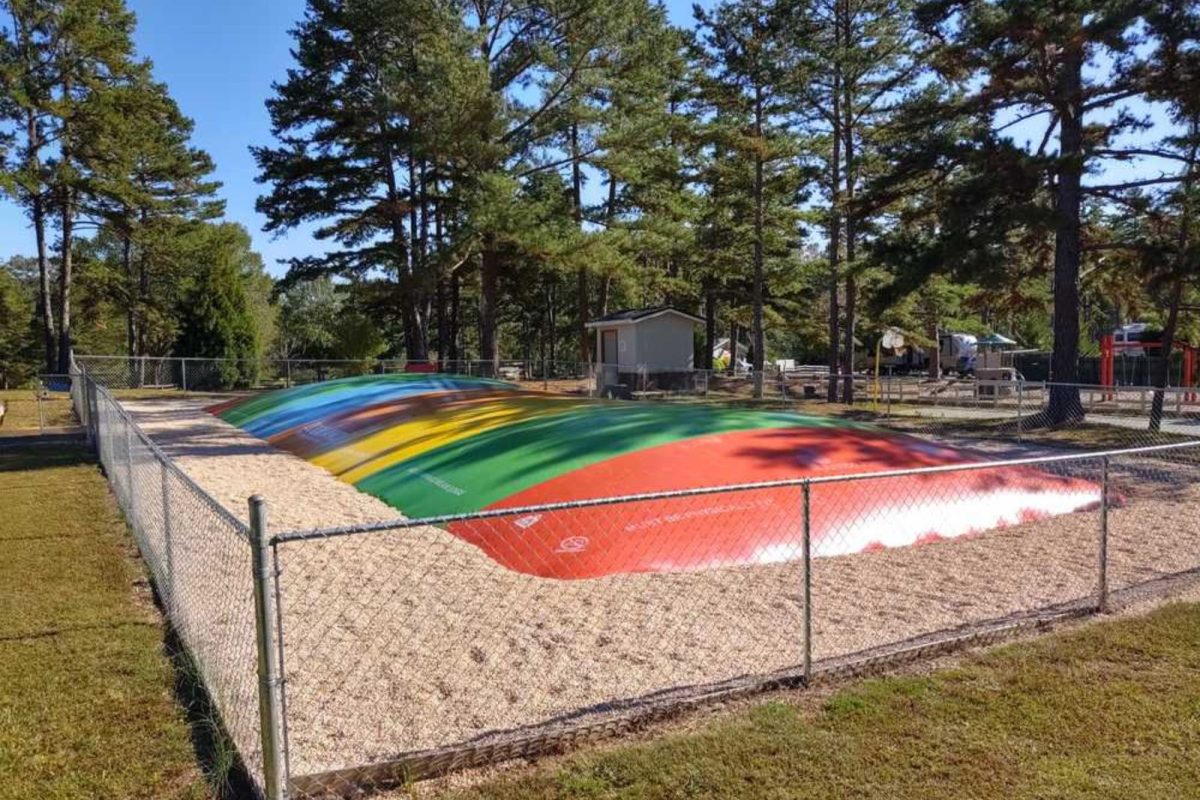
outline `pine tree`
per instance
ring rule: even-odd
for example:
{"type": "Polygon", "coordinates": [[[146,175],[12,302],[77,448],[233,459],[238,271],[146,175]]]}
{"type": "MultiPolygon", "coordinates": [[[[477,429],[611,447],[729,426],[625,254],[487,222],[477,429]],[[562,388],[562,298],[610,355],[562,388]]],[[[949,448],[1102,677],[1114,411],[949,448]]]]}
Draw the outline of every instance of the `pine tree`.
{"type": "MultiPolygon", "coordinates": [[[[915,55],[921,39],[913,28],[910,0],[783,0],[779,11],[788,79],[786,87],[800,133],[806,141],[806,153],[818,171],[824,217],[822,226],[828,253],[828,362],[831,376],[842,371],[846,376],[842,386],[842,402],[852,403],[860,271],[864,268],[863,249],[869,242],[874,219],[883,209],[865,207],[858,198],[873,173],[886,168],[877,154],[895,104],[920,81],[921,63],[915,55]]],[[[829,401],[837,400],[837,382],[831,379],[828,386],[829,401]]]]}
{"type": "Polygon", "coordinates": [[[26,280],[23,273],[27,272],[25,260],[18,257],[0,265],[0,390],[19,384],[32,377],[36,370],[37,356],[37,335],[32,317],[34,284],[26,280]]]}
{"type": "MultiPolygon", "coordinates": [[[[572,196],[582,181],[582,171],[574,167],[593,155],[595,144],[578,137],[580,114],[590,94],[607,86],[609,67],[621,61],[620,53],[643,36],[642,26],[650,17],[645,0],[598,4],[585,0],[574,0],[548,5],[505,0],[499,2],[469,1],[466,15],[479,44],[474,56],[487,78],[493,114],[477,128],[479,157],[464,165],[459,177],[472,198],[471,203],[481,219],[500,220],[506,216],[486,207],[519,200],[518,183],[539,171],[569,167],[572,171],[572,196]],[[521,91],[526,85],[536,92],[521,91]]],[[[503,252],[511,231],[476,225],[471,213],[461,233],[477,241],[480,258],[480,345],[482,358],[496,367],[499,357],[497,326],[502,275],[512,267],[503,252]]],[[[577,273],[577,298],[586,300],[587,269],[577,273]]],[[[582,202],[573,202],[573,216],[582,217],[582,202]]],[[[586,302],[579,302],[577,318],[586,317],[586,302]]]]}
{"type": "Polygon", "coordinates": [[[634,67],[620,72],[609,88],[610,101],[599,140],[601,151],[594,164],[604,175],[605,190],[591,217],[609,241],[609,259],[595,266],[600,278],[598,312],[606,313],[616,297],[638,297],[647,304],[664,303],[703,313],[706,259],[698,257],[696,230],[702,200],[698,192],[704,145],[697,69],[688,37],[680,31],[663,27],[656,33],[647,32],[640,45],[654,57],[630,59],[634,67]]]}
{"type": "Polygon", "coordinates": [[[1147,92],[1148,98],[1167,104],[1178,131],[1167,135],[1156,147],[1140,154],[1176,164],[1178,181],[1163,196],[1150,200],[1138,250],[1147,286],[1164,291],[1167,317],[1161,338],[1160,369],[1153,383],[1161,390],[1154,392],[1149,425],[1152,432],[1160,429],[1164,411],[1165,389],[1169,384],[1170,364],[1180,324],[1180,314],[1186,290],[1200,279],[1200,243],[1196,231],[1196,218],[1200,210],[1200,43],[1200,11],[1195,4],[1168,2],[1160,5],[1149,14],[1148,25],[1158,45],[1151,56],[1147,92]]]}
{"type": "Polygon", "coordinates": [[[55,122],[51,101],[56,78],[51,59],[50,45],[55,35],[56,4],[42,0],[1,0],[0,11],[11,23],[0,29],[0,128],[12,126],[6,137],[11,153],[0,165],[0,188],[23,206],[34,230],[38,265],[37,316],[42,342],[45,371],[49,373],[57,370],[57,337],[52,306],[51,279],[47,236],[50,214],[50,176],[45,163],[55,134],[55,122]]]}
{"type": "Polygon", "coordinates": [[[218,359],[215,389],[250,384],[256,379],[261,346],[249,284],[251,277],[261,270],[261,261],[251,249],[249,235],[240,225],[225,223],[218,225],[202,225],[193,232],[193,255],[198,271],[183,297],[176,313],[181,321],[181,329],[174,353],[179,356],[218,359]]]}
{"type": "Polygon", "coordinates": [[[176,297],[169,289],[155,291],[154,283],[171,284],[179,279],[180,254],[175,242],[184,232],[180,224],[220,216],[224,202],[212,199],[220,184],[207,179],[214,167],[208,154],[189,145],[193,122],[183,116],[164,85],[152,82],[146,67],[134,73],[130,80],[97,98],[96,105],[104,104],[79,147],[93,169],[80,204],[80,213],[111,233],[119,247],[119,278],[113,285],[121,288],[113,297],[126,315],[127,352],[131,355],[147,355],[149,316],[172,306],[176,297]]]}
{"type": "Polygon", "coordinates": [[[106,125],[105,115],[110,109],[107,96],[145,67],[134,61],[132,38],[134,18],[121,0],[60,0],[55,6],[53,48],[48,60],[54,71],[53,93],[50,98],[50,108],[56,127],[57,155],[46,162],[50,172],[50,195],[59,219],[58,370],[63,373],[69,372],[72,349],[71,298],[73,274],[73,249],[79,212],[89,195],[89,182],[98,166],[95,160],[98,154],[86,146],[95,128],[106,125]]]}
{"type": "Polygon", "coordinates": [[[794,245],[794,233],[789,234],[785,215],[782,239],[770,227],[771,206],[777,206],[782,191],[789,202],[795,196],[795,176],[788,173],[794,156],[792,144],[779,118],[784,111],[778,99],[782,77],[777,8],[765,0],[743,0],[718,6],[714,11],[697,13],[709,64],[711,101],[715,107],[720,150],[750,167],[742,179],[749,196],[751,263],[750,279],[752,350],[755,397],[762,397],[766,345],[765,312],[767,293],[767,261],[773,255],[786,256],[787,248],[794,245]]]}
{"type": "Polygon", "coordinates": [[[426,273],[422,168],[436,158],[454,158],[459,152],[430,140],[432,131],[451,131],[465,119],[478,116],[481,90],[470,88],[481,78],[466,65],[467,38],[453,4],[432,0],[348,2],[344,0],[310,0],[304,19],[293,32],[297,62],[267,105],[279,146],[253,148],[263,182],[271,184],[271,192],[260,199],[257,208],[268,217],[267,231],[282,231],[306,222],[322,222],[315,235],[338,245],[326,254],[292,260],[288,279],[293,281],[325,274],[360,276],[383,269],[398,282],[406,355],[413,361],[427,358],[430,277],[426,273]]]}
{"type": "Polygon", "coordinates": [[[1047,3],[1027,0],[999,4],[988,0],[932,0],[917,6],[918,20],[940,44],[929,55],[941,79],[958,84],[963,91],[926,106],[927,128],[944,130],[945,122],[966,119],[996,121],[985,135],[975,136],[974,147],[945,148],[946,140],[922,136],[928,147],[915,147],[909,156],[924,170],[941,159],[940,174],[950,174],[951,168],[993,171],[992,180],[975,186],[979,190],[951,215],[959,225],[941,227],[937,236],[960,243],[974,241],[980,254],[991,251],[1021,225],[1043,225],[1054,232],[1052,386],[1045,422],[1058,425],[1084,416],[1076,382],[1080,342],[1080,266],[1084,251],[1082,236],[1085,203],[1107,203],[1140,188],[1179,181],[1178,176],[1111,183],[1084,182],[1084,177],[1113,159],[1126,159],[1134,153],[1122,143],[1122,136],[1138,129],[1142,123],[1124,107],[1131,98],[1145,94],[1149,72],[1141,31],[1153,4],[1140,2],[1114,4],[1092,0],[1047,3]],[[1040,125],[1039,144],[1021,148],[1012,142],[1005,130],[1014,125],[1040,125]],[[1006,170],[1018,188],[995,180],[995,169],[1006,170]],[[999,194],[1009,194],[1014,202],[996,203],[999,194]]]}

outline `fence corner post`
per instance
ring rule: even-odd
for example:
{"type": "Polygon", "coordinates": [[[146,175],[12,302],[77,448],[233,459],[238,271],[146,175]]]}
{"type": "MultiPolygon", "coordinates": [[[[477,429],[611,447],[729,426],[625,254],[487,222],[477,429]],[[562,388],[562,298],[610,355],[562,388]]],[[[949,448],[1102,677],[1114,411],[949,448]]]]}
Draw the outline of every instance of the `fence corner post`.
{"type": "Polygon", "coordinates": [[[1106,455],[1101,458],[1101,491],[1100,514],[1100,528],[1098,562],[1098,588],[1097,611],[1102,614],[1109,612],[1108,557],[1108,515],[1110,488],[1109,483],[1109,467],[1110,457],[1106,455]]]}
{"type": "Polygon", "coordinates": [[[263,773],[263,787],[265,800],[282,800],[287,796],[283,773],[281,685],[275,629],[277,617],[270,551],[271,545],[267,527],[266,502],[260,495],[254,495],[249,499],[258,673],[258,685],[263,773]]]}
{"type": "Polygon", "coordinates": [[[811,551],[811,482],[806,479],[802,484],[803,508],[803,551],[804,573],[803,659],[804,683],[806,688],[811,687],[812,681],[812,623],[811,604],[812,590],[811,551]]]}

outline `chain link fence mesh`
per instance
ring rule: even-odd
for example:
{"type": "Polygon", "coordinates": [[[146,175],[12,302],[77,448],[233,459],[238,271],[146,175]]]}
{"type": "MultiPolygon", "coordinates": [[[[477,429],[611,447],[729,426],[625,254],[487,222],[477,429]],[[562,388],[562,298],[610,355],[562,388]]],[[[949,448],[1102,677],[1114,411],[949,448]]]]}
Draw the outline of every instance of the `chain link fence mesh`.
{"type": "Polygon", "coordinates": [[[178,469],[138,427],[105,387],[77,375],[71,390],[79,418],[85,421],[108,481],[131,530],[163,608],[198,674],[193,677],[204,687],[220,719],[212,720],[231,740],[251,777],[261,786],[262,772],[255,648],[255,618],[248,529],[178,469]]]}
{"type": "Polygon", "coordinates": [[[49,433],[68,432],[74,430],[78,424],[72,399],[70,377],[63,375],[42,375],[24,388],[0,389],[0,435],[10,433],[49,433]]]}
{"type": "MultiPolygon", "coordinates": [[[[276,533],[271,541],[282,681],[284,766],[291,794],[348,793],[425,774],[544,751],[703,702],[778,686],[803,685],[810,674],[844,673],[966,641],[986,641],[1055,616],[1091,613],[1113,596],[1130,596],[1200,572],[1200,442],[1188,439],[1192,401],[1167,393],[1164,416],[1177,430],[1150,433],[1138,392],[1082,392],[1088,421],[1049,437],[1018,426],[1045,408],[1045,390],[980,397],[980,386],[950,394],[892,384],[892,394],[875,393],[876,418],[930,440],[973,450],[980,461],[958,466],[644,495],[349,528],[276,533]],[[1184,443],[1129,453],[1131,444],[1184,443]]],[[[71,389],[162,598],[252,775],[263,774],[253,581],[247,528],[176,467],[136,426],[106,388],[78,380],[71,389]]],[[[781,380],[778,396],[798,389],[781,380]]]]}
{"type": "Polygon", "coordinates": [[[1111,508],[1108,519],[1107,580],[1113,592],[1137,591],[1138,587],[1152,588],[1179,573],[1196,573],[1200,568],[1200,448],[1184,447],[1179,449],[1134,451],[1113,456],[1108,463],[1111,508]]]}
{"type": "Polygon", "coordinates": [[[294,774],[322,773],[455,746],[486,746],[535,733],[543,737],[700,691],[713,691],[725,683],[774,673],[801,664],[803,651],[803,569],[798,562],[801,494],[798,486],[649,500],[583,509],[556,509],[459,519],[439,527],[417,521],[394,530],[280,543],[280,578],[291,761],[294,774]],[[754,513],[765,527],[744,545],[764,563],[754,567],[730,567],[721,526],[744,513],[754,513]],[[547,579],[545,574],[596,574],[612,558],[635,559],[644,569],[684,563],[690,572],[612,574],[577,580],[547,579]],[[654,527],[687,518],[704,531],[685,549],[655,550],[654,527]],[[533,553],[515,545],[514,532],[551,537],[553,547],[533,553]],[[591,541],[610,539],[613,525],[621,528],[616,552],[589,550],[591,541]]]}

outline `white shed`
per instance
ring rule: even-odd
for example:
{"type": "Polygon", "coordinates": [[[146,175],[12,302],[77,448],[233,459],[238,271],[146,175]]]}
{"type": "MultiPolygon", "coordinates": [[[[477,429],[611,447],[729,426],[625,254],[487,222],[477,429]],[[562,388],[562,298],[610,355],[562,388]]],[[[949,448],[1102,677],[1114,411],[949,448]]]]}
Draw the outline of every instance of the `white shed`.
{"type": "Polygon", "coordinates": [[[594,359],[601,368],[602,385],[623,384],[629,387],[645,388],[648,381],[664,387],[690,376],[694,363],[694,330],[704,322],[700,317],[666,306],[618,311],[588,322],[586,327],[595,332],[596,342],[594,359]]]}

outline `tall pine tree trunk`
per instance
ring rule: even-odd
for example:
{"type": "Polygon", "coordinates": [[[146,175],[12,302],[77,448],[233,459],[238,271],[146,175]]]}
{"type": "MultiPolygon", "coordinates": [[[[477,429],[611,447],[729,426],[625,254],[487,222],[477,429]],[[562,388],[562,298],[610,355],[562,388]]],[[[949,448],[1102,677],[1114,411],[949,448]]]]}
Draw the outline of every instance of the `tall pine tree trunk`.
{"type": "MultiPolygon", "coordinates": [[[[138,301],[136,305],[137,315],[137,325],[136,338],[138,355],[147,355],[149,350],[148,337],[149,330],[148,311],[151,293],[150,280],[150,266],[147,262],[148,249],[144,246],[139,248],[138,259],[138,301]]],[[[143,230],[146,223],[146,214],[142,213],[140,220],[140,224],[143,230]]]]}
{"type": "Polygon", "coordinates": [[[35,113],[31,110],[27,117],[27,141],[29,149],[30,172],[35,176],[35,184],[31,192],[31,220],[34,228],[39,276],[38,293],[38,320],[43,342],[44,366],[47,374],[56,370],[56,340],[54,317],[51,299],[51,282],[46,240],[46,207],[41,182],[42,167],[39,153],[41,148],[41,133],[35,113]]]}
{"type": "Polygon", "coordinates": [[[701,368],[709,371],[713,370],[713,353],[716,343],[717,330],[716,311],[716,296],[709,280],[705,287],[704,303],[705,325],[705,343],[701,361],[701,368]]]}
{"type": "Polygon", "coordinates": [[[486,374],[493,376],[498,375],[500,358],[497,334],[497,312],[500,257],[494,235],[488,233],[484,238],[484,244],[482,250],[480,286],[480,357],[484,364],[486,374]]]}
{"type": "Polygon", "coordinates": [[[549,336],[549,360],[552,366],[556,361],[557,357],[557,334],[558,330],[557,313],[557,281],[552,274],[548,290],[548,307],[547,312],[548,316],[549,336]]]}
{"type": "Polygon", "coordinates": [[[830,166],[830,204],[828,237],[829,285],[828,354],[829,379],[827,389],[827,402],[834,403],[838,398],[838,383],[837,376],[840,370],[840,310],[839,305],[841,234],[841,156],[840,67],[835,66],[833,78],[833,124],[830,166]]]}
{"type": "Polygon", "coordinates": [[[1051,387],[1047,415],[1052,426],[1083,419],[1084,414],[1078,389],[1074,384],[1077,374],[1080,330],[1079,317],[1079,302],[1081,183],[1083,155],[1083,104],[1082,75],[1084,59],[1081,44],[1068,43],[1064,52],[1058,78],[1058,95],[1063,104],[1059,110],[1060,148],[1056,200],[1057,225],[1055,239],[1053,309],[1053,347],[1051,359],[1051,377],[1055,384],[1051,387]]]}
{"type": "Polygon", "coordinates": [[[735,319],[730,319],[730,358],[727,373],[732,376],[736,374],[738,366],[738,345],[739,325],[735,319]]]}
{"type": "Polygon", "coordinates": [[[457,271],[453,271],[450,276],[449,301],[449,313],[448,334],[449,338],[448,349],[450,361],[457,361],[461,359],[461,354],[459,345],[460,335],[461,304],[460,279],[457,271]]]}
{"type": "MultiPolygon", "coordinates": [[[[580,346],[580,362],[589,363],[591,359],[590,340],[586,324],[589,320],[589,282],[587,266],[581,264],[577,271],[577,293],[578,313],[577,330],[580,346]]],[[[572,214],[576,225],[582,229],[583,224],[582,201],[582,175],[578,142],[578,124],[572,123],[570,130],[570,142],[572,165],[572,214]]]]}
{"type": "Polygon", "coordinates": [[[1160,362],[1154,382],[1155,389],[1153,393],[1149,425],[1149,430],[1155,432],[1160,431],[1164,412],[1165,391],[1170,381],[1170,359],[1172,355],[1178,326],[1179,308],[1181,302],[1183,289],[1183,279],[1177,276],[1174,280],[1168,305],[1168,317],[1161,336],[1160,362]]]}
{"type": "Polygon", "coordinates": [[[436,299],[438,319],[437,328],[437,350],[439,361],[444,364],[448,358],[450,330],[448,315],[446,291],[447,276],[442,273],[442,258],[444,243],[444,221],[440,190],[440,183],[437,170],[440,163],[436,154],[432,158],[433,166],[432,194],[431,201],[433,206],[434,228],[432,249],[439,274],[436,287],[436,299]]]}
{"type": "Polygon", "coordinates": [[[934,381],[939,381],[941,377],[940,356],[940,346],[939,337],[940,333],[938,324],[935,320],[929,327],[927,332],[933,343],[927,366],[927,374],[930,379],[934,381]]]}
{"type": "Polygon", "coordinates": [[[1200,145],[1197,141],[1197,135],[1200,131],[1200,116],[1193,116],[1189,131],[1192,141],[1184,178],[1180,188],[1181,204],[1176,242],[1175,267],[1176,274],[1168,306],[1168,319],[1163,331],[1160,356],[1162,365],[1153,396],[1149,426],[1151,431],[1160,431],[1164,412],[1165,390],[1169,383],[1170,361],[1173,351],[1177,330],[1191,240],[1191,222],[1194,167],[1200,145]]]}
{"type": "MultiPolygon", "coordinates": [[[[30,214],[35,234],[38,275],[37,320],[43,343],[43,367],[48,374],[56,370],[56,333],[51,297],[51,282],[46,240],[46,210],[41,154],[43,145],[42,130],[38,120],[37,110],[32,106],[27,108],[25,117],[26,149],[26,166],[32,181],[32,187],[28,188],[30,200],[30,214]]],[[[21,15],[13,13],[12,17],[13,29],[20,54],[23,77],[33,69],[37,58],[30,36],[30,31],[21,15]]]]}
{"type": "Polygon", "coordinates": [[[122,265],[127,287],[126,318],[127,354],[132,357],[137,355],[138,330],[137,321],[137,310],[138,294],[134,289],[135,282],[133,273],[131,237],[126,235],[122,244],[122,265]]]}
{"type": "Polygon", "coordinates": [[[421,203],[416,155],[410,149],[408,156],[409,255],[407,280],[401,283],[403,311],[406,319],[406,356],[409,361],[424,362],[428,361],[428,345],[427,320],[424,310],[425,304],[423,300],[424,256],[421,223],[419,219],[419,210],[421,203]]]}
{"type": "Polygon", "coordinates": [[[755,128],[754,191],[753,302],[752,332],[753,360],[753,395],[757,400],[763,397],[763,369],[765,364],[763,319],[764,293],[764,182],[763,131],[764,99],[761,85],[755,84],[755,128]]]}
{"type": "MultiPolygon", "coordinates": [[[[843,330],[842,363],[843,382],[841,399],[844,404],[852,405],[854,401],[855,338],[856,326],[857,283],[854,275],[848,274],[845,280],[845,317],[843,330]]],[[[852,249],[849,237],[847,237],[847,261],[852,257],[852,249]]]]}
{"type": "MultiPolygon", "coordinates": [[[[855,198],[857,171],[854,136],[856,127],[854,97],[852,82],[847,79],[842,81],[843,94],[841,106],[844,117],[842,127],[845,181],[844,211],[846,260],[845,299],[842,357],[843,361],[843,377],[842,402],[851,406],[854,401],[854,383],[857,287],[855,270],[857,227],[853,205],[855,198]]],[[[852,28],[852,15],[847,3],[842,3],[841,21],[843,45],[847,52],[854,46],[852,28]]]]}
{"type": "Polygon", "coordinates": [[[436,330],[436,349],[439,361],[444,365],[447,359],[447,351],[446,347],[449,328],[447,314],[446,282],[445,278],[438,278],[435,289],[435,303],[437,319],[436,330]]]}
{"type": "MultiPolygon", "coordinates": [[[[75,196],[70,176],[66,172],[73,165],[72,138],[73,133],[68,118],[64,116],[60,131],[60,162],[64,169],[60,181],[60,233],[59,320],[58,371],[64,375],[70,371],[72,349],[71,294],[73,275],[72,253],[74,228],[75,196]]],[[[63,80],[62,97],[68,100],[72,97],[72,82],[69,77],[63,80]]]]}
{"type": "Polygon", "coordinates": [[[43,342],[45,369],[49,374],[56,370],[56,337],[54,317],[51,298],[51,282],[46,240],[46,213],[43,197],[38,193],[32,198],[31,213],[35,233],[39,278],[38,300],[39,306],[39,320],[43,342]]]}
{"type": "MultiPolygon", "coordinates": [[[[608,314],[613,280],[612,272],[606,272],[600,282],[599,294],[596,311],[599,316],[608,314]]],[[[617,181],[610,175],[608,182],[608,196],[606,204],[605,219],[606,224],[610,230],[615,220],[617,199],[617,181]]],[[[589,346],[591,341],[589,336],[589,346]]]]}
{"type": "MultiPolygon", "coordinates": [[[[72,251],[74,227],[74,191],[69,185],[64,185],[62,192],[60,272],[59,281],[59,328],[58,369],[61,374],[67,374],[70,370],[72,346],[71,295],[73,275],[72,251]]],[[[64,161],[68,157],[64,153],[64,161]]]]}
{"type": "MultiPolygon", "coordinates": [[[[379,134],[383,142],[379,158],[379,167],[385,184],[394,261],[397,272],[397,297],[403,331],[406,360],[412,361],[424,360],[424,349],[417,344],[415,305],[412,294],[413,272],[413,260],[417,257],[413,247],[416,236],[415,216],[410,217],[412,237],[405,229],[400,194],[393,149],[389,143],[391,131],[387,121],[382,119],[378,121],[379,134]]],[[[410,190],[412,175],[410,161],[410,190]]]]}

